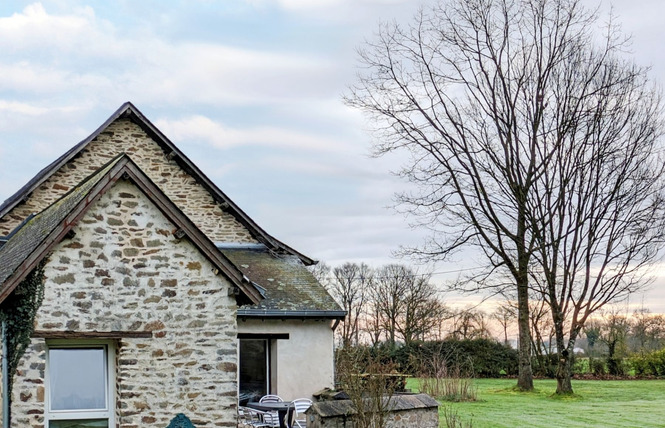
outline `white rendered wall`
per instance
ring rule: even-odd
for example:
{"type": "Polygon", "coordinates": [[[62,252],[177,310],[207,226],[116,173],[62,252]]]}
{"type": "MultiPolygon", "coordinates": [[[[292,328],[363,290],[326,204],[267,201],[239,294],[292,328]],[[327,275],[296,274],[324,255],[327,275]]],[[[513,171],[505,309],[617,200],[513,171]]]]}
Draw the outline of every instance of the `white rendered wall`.
{"type": "Polygon", "coordinates": [[[273,364],[273,368],[277,373],[272,373],[276,382],[272,387],[272,392],[276,393],[286,400],[291,400],[297,398],[311,398],[312,394],[317,392],[326,387],[332,388],[334,384],[334,340],[332,327],[332,321],[272,320],[238,319],[238,332],[256,334],[278,334],[289,333],[289,339],[281,339],[273,341],[273,356],[277,357],[273,364]]]}

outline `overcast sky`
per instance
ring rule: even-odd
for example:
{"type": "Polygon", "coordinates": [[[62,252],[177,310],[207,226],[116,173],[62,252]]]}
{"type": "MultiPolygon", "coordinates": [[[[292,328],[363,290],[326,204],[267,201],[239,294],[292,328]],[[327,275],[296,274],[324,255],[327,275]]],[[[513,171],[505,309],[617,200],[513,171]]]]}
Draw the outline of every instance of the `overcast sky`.
{"type": "MultiPolygon", "coordinates": [[[[103,2],[56,0],[39,2],[17,1],[0,2],[0,200],[6,199],[38,171],[93,131],[125,101],[131,101],[232,199],[272,235],[312,257],[334,265],[347,261],[364,261],[374,265],[395,261],[390,254],[401,245],[418,244],[423,233],[409,229],[407,220],[389,208],[394,193],[405,185],[389,173],[400,165],[399,157],[376,159],[368,157],[372,141],[363,117],[343,104],[340,97],[354,80],[357,47],[372,36],[380,21],[409,19],[422,2],[402,0],[118,0],[103,2]]],[[[632,34],[634,55],[638,63],[653,66],[652,77],[661,83],[665,81],[665,25],[665,0],[616,0],[613,7],[626,33],[632,34]]],[[[654,311],[665,312],[665,277],[657,281],[644,302],[654,311]]],[[[468,259],[432,267],[437,272],[452,272],[469,265],[468,259]]],[[[603,1],[604,11],[611,3],[603,1]]]]}

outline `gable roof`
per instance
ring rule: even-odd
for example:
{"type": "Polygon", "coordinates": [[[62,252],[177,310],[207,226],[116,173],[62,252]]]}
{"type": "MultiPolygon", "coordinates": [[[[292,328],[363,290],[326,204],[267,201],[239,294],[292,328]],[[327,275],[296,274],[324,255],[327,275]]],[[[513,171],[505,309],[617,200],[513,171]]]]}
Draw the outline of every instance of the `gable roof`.
{"type": "Polygon", "coordinates": [[[251,245],[244,247],[222,246],[218,244],[218,248],[252,281],[261,286],[265,299],[255,304],[238,308],[238,318],[310,318],[343,319],[346,314],[313,275],[296,256],[272,254],[266,247],[259,245],[251,245]]]}
{"type": "Polygon", "coordinates": [[[76,156],[111,124],[118,119],[127,119],[133,122],[174,158],[177,163],[210,193],[215,200],[242,225],[247,228],[255,239],[275,251],[295,255],[306,265],[316,264],[317,262],[278,240],[267,233],[245,213],[225,194],[157,128],[130,102],[126,102],[89,136],[80,142],[42,170],[19,190],[0,205],[0,219],[8,213],[16,206],[28,198],[32,192],[47,180],[57,171],[70,160],[76,156]]]}
{"type": "Polygon", "coordinates": [[[91,206],[97,200],[120,179],[127,179],[133,182],[160,210],[215,266],[240,292],[239,301],[257,303],[262,300],[261,294],[249,281],[240,270],[236,268],[194,224],[187,216],[181,212],[126,154],[121,154],[112,160],[40,213],[26,221],[10,235],[4,245],[0,249],[0,304],[36,265],[65,237],[91,206]]]}

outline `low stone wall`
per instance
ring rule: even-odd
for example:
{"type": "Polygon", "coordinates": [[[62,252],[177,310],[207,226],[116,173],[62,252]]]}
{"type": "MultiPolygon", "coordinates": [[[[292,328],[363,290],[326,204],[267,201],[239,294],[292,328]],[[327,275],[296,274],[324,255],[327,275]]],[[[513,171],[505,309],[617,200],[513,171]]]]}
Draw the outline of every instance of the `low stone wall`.
{"type": "MultiPolygon", "coordinates": [[[[438,402],[427,394],[399,394],[390,398],[390,411],[385,420],[384,428],[410,428],[414,427],[423,428],[438,428],[439,424],[438,409],[438,402]]],[[[308,419],[307,428],[355,428],[353,419],[356,411],[351,400],[334,400],[314,403],[307,413],[308,419]]]]}

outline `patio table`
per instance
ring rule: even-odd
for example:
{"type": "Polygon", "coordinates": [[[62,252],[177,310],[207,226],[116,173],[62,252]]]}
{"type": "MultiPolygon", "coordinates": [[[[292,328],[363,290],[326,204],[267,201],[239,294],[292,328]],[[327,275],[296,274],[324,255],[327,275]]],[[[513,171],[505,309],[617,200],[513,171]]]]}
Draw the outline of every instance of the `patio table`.
{"type": "Polygon", "coordinates": [[[277,411],[280,425],[280,428],[289,428],[286,421],[290,421],[294,408],[293,410],[292,402],[288,401],[284,402],[266,402],[262,403],[253,401],[247,402],[247,407],[263,411],[277,411]]]}

